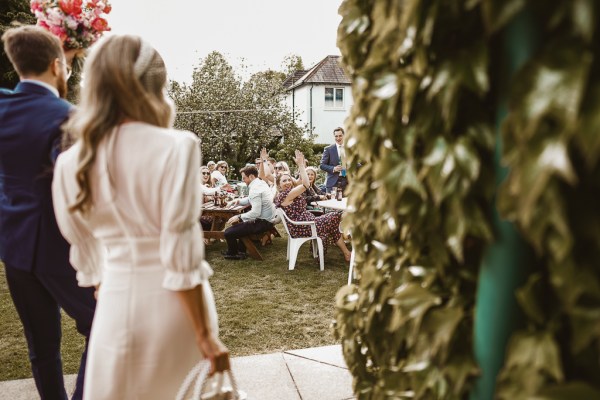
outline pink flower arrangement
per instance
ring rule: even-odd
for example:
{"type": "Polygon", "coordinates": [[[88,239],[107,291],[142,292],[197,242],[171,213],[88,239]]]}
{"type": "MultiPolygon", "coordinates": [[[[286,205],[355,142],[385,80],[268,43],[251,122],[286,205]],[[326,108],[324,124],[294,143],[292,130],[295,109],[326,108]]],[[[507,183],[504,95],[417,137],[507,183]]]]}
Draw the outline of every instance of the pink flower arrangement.
{"type": "Polygon", "coordinates": [[[104,15],[109,14],[112,8],[107,0],[31,0],[31,10],[37,18],[37,25],[46,29],[60,38],[65,49],[84,49],[89,47],[101,37],[103,33],[111,30],[104,15]]]}

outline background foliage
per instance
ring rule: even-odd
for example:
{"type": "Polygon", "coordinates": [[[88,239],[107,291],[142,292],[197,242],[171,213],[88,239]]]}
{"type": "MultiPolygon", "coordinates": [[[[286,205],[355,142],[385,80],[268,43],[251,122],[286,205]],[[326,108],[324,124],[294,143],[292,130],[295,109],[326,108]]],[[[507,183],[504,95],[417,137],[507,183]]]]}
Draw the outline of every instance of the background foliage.
{"type": "MultiPolygon", "coordinates": [[[[30,9],[30,0],[3,0],[0,4],[0,36],[9,28],[25,24],[35,24],[36,20],[30,9]]],[[[4,47],[0,45],[0,87],[13,89],[19,81],[18,76],[4,51],[4,47]]],[[[67,83],[68,87],[67,100],[74,104],[78,104],[79,98],[82,68],[83,66],[83,58],[79,57],[72,63],[72,74],[67,83]]]]}
{"type": "Polygon", "coordinates": [[[262,147],[267,147],[271,155],[280,160],[292,161],[294,149],[301,149],[312,163],[314,157],[312,147],[312,135],[308,135],[308,131],[296,125],[288,108],[282,101],[284,73],[275,71],[265,71],[254,74],[244,82],[223,56],[217,52],[213,52],[206,57],[194,71],[192,84],[188,85],[172,81],[169,91],[176,104],[178,113],[175,125],[177,128],[189,130],[199,135],[203,143],[203,160],[226,160],[237,169],[258,157],[262,147]]]}
{"type": "Polygon", "coordinates": [[[341,289],[337,297],[337,319],[335,328],[342,341],[346,360],[354,376],[354,389],[360,399],[411,398],[444,399],[465,398],[478,370],[472,355],[473,312],[477,275],[483,249],[494,238],[489,215],[494,203],[493,124],[501,93],[510,93],[509,113],[502,130],[504,145],[502,159],[511,172],[498,191],[498,207],[505,218],[514,221],[535,255],[529,282],[515,294],[526,316],[522,330],[513,334],[497,389],[498,398],[599,398],[597,374],[600,369],[600,268],[597,262],[600,245],[600,216],[594,204],[600,184],[599,81],[597,26],[599,11],[594,1],[480,0],[449,1],[435,0],[345,0],[339,10],[343,18],[338,30],[338,42],[347,71],[351,74],[355,102],[349,122],[347,143],[350,159],[367,161],[351,178],[350,203],[354,210],[347,222],[354,227],[353,240],[357,245],[358,284],[341,289]],[[505,54],[498,40],[509,22],[524,10],[532,17],[532,29],[537,29],[538,49],[510,82],[501,78],[505,54]]]}
{"type": "MultiPolygon", "coordinates": [[[[3,0],[0,3],[0,36],[8,29],[16,24],[33,24],[37,21],[30,11],[30,4],[29,0],[3,0]]],[[[0,87],[12,89],[19,81],[18,77],[6,55],[2,46],[0,46],[0,87]]]]}

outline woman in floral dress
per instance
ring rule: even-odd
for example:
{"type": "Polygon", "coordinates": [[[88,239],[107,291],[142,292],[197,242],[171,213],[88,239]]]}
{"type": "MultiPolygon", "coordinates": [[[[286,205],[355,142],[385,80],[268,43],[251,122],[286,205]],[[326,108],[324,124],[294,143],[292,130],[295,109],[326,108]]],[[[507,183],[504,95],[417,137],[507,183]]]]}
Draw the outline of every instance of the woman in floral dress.
{"type": "MultiPolygon", "coordinates": [[[[315,221],[317,234],[322,240],[325,247],[334,244],[338,246],[342,252],[346,261],[349,262],[351,253],[346,246],[339,230],[339,226],[341,219],[341,211],[333,212],[317,217],[306,209],[306,201],[302,195],[309,186],[309,180],[306,171],[304,157],[301,152],[297,151],[295,161],[298,166],[301,181],[301,185],[295,186],[289,173],[281,174],[277,176],[277,186],[279,191],[274,200],[275,206],[283,209],[289,218],[294,221],[315,221]]],[[[290,225],[288,227],[292,237],[311,236],[310,226],[302,226],[290,225]]]]}

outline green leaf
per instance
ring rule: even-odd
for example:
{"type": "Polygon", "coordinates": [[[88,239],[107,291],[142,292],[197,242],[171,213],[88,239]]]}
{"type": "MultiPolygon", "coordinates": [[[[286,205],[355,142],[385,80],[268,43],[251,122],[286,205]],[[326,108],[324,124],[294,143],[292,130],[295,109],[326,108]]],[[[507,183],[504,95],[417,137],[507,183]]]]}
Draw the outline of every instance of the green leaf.
{"type": "Polygon", "coordinates": [[[433,146],[429,154],[425,157],[423,161],[424,165],[432,166],[440,164],[445,158],[448,151],[448,146],[445,140],[442,136],[437,137],[433,146]]]}
{"type": "Polygon", "coordinates": [[[487,31],[492,33],[498,30],[508,23],[525,5],[525,0],[481,0],[483,15],[487,31]]]}
{"type": "Polygon", "coordinates": [[[542,293],[539,289],[541,278],[541,273],[535,273],[530,275],[525,286],[516,290],[516,297],[522,309],[524,310],[528,317],[540,325],[544,323],[545,317],[543,309],[539,303],[540,295],[542,293]]]}
{"type": "Polygon", "coordinates": [[[563,40],[547,45],[540,57],[526,65],[514,79],[520,84],[515,85],[511,97],[511,110],[516,110],[511,118],[517,118],[516,127],[522,133],[521,140],[530,140],[546,118],[550,118],[555,121],[566,130],[570,131],[574,129],[589,70],[593,57],[586,49],[567,40],[563,40]],[[577,63],[570,62],[577,58],[577,63]]]}
{"type": "Polygon", "coordinates": [[[441,299],[419,285],[414,283],[406,283],[397,288],[394,292],[393,297],[387,301],[388,304],[402,309],[401,319],[399,324],[403,324],[409,320],[414,320],[414,330],[418,330],[424,315],[430,308],[441,303],[441,299]]]}
{"type": "Polygon", "coordinates": [[[479,175],[481,163],[479,156],[470,141],[463,138],[461,138],[452,149],[459,168],[463,170],[470,181],[475,181],[479,175]]]}
{"type": "Polygon", "coordinates": [[[555,400],[596,399],[600,399],[600,391],[586,383],[578,381],[574,381],[558,385],[553,385],[543,389],[536,395],[528,398],[531,400],[555,400]]]}
{"type": "Polygon", "coordinates": [[[428,337],[430,352],[434,355],[441,351],[445,355],[447,352],[447,348],[450,342],[454,338],[454,333],[458,325],[464,316],[463,310],[457,307],[446,307],[442,308],[436,308],[429,311],[424,317],[422,325],[422,330],[428,337]]]}
{"type": "Polygon", "coordinates": [[[465,385],[468,379],[479,374],[479,369],[475,361],[467,355],[463,354],[458,354],[448,360],[447,366],[445,369],[445,373],[453,384],[452,390],[454,394],[458,396],[465,389],[465,385]]]}
{"type": "Polygon", "coordinates": [[[582,105],[581,116],[577,130],[578,134],[574,137],[580,150],[584,156],[588,169],[596,165],[600,157],[600,130],[600,113],[596,110],[600,110],[600,83],[597,79],[589,84],[586,95],[582,105]]]}
{"type": "Polygon", "coordinates": [[[592,40],[595,28],[594,24],[595,6],[595,0],[571,0],[572,14],[572,19],[574,31],[587,41],[589,44],[592,40]]]}
{"type": "Polygon", "coordinates": [[[576,307],[570,314],[570,323],[572,335],[571,344],[572,351],[576,354],[580,353],[595,341],[600,340],[600,308],[590,308],[576,307]]]}
{"type": "Polygon", "coordinates": [[[560,382],[564,379],[560,358],[560,353],[556,342],[550,333],[546,332],[536,333],[537,334],[521,333],[514,334],[510,341],[508,349],[508,357],[505,366],[508,370],[521,367],[528,368],[532,368],[536,371],[542,371],[548,374],[556,380],[560,382]]]}

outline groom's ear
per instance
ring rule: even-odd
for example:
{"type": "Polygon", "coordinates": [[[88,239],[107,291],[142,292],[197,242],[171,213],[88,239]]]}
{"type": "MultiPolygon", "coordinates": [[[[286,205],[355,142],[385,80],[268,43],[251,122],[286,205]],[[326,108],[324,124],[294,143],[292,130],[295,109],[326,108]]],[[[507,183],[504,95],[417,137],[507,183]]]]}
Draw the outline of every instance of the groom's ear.
{"type": "Polygon", "coordinates": [[[62,73],[62,67],[63,69],[61,62],[62,62],[59,58],[55,58],[50,64],[47,70],[47,71],[51,72],[53,76],[60,76],[58,75],[62,73]]]}

